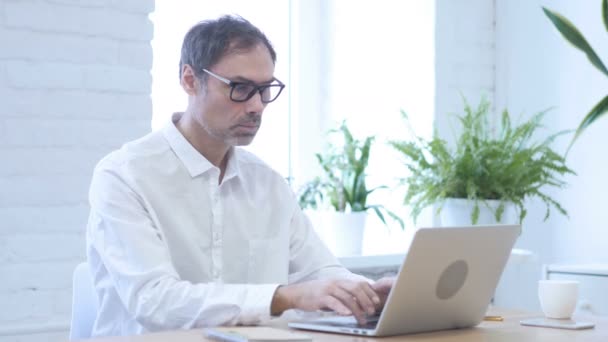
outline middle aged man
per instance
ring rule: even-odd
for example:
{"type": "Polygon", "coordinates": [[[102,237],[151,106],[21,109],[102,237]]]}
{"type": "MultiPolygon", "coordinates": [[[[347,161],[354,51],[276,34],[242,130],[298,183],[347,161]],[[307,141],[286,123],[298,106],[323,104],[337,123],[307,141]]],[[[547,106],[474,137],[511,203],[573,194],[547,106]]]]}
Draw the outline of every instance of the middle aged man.
{"type": "Polygon", "coordinates": [[[373,283],[344,269],[317,236],[284,178],[253,155],[237,146],[249,144],[257,133],[265,106],[277,98],[284,86],[274,75],[276,53],[263,32],[241,17],[225,16],[218,19],[201,22],[190,29],[183,42],[180,66],[180,82],[189,99],[185,112],[175,114],[163,129],[131,142],[104,158],[95,169],[90,192],[91,211],[87,231],[87,254],[100,304],[93,335],[125,335],[161,330],[232,324],[258,324],[289,309],[316,310],[331,310],[344,315],[354,314],[361,323],[381,305],[393,282],[390,278],[373,283]]]}

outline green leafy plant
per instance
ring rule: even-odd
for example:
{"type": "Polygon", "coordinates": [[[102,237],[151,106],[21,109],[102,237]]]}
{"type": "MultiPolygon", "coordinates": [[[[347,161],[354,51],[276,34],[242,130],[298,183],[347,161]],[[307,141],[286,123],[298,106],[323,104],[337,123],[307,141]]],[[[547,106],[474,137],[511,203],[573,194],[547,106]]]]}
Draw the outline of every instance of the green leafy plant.
{"type": "Polygon", "coordinates": [[[563,131],[552,135],[540,142],[532,140],[534,134],[542,127],[541,122],[546,111],[535,114],[529,120],[514,126],[507,110],[502,112],[497,133],[493,133],[489,118],[491,104],[483,98],[477,108],[472,108],[465,99],[464,115],[456,115],[462,129],[454,150],[450,149],[446,141],[436,135],[429,141],[415,135],[409,124],[407,114],[402,111],[402,115],[409,127],[414,139],[409,141],[391,141],[390,144],[405,157],[404,164],[412,175],[401,180],[407,187],[404,203],[411,206],[414,221],[425,207],[439,203],[439,210],[446,198],[462,198],[471,200],[474,204],[471,220],[474,225],[478,221],[480,204],[487,205],[486,200],[499,200],[500,204],[493,213],[499,222],[508,202],[513,202],[518,210],[520,224],[527,213],[523,203],[526,198],[538,197],[547,205],[545,220],[549,217],[551,206],[567,216],[566,212],[559,203],[542,191],[542,187],[547,186],[562,188],[566,185],[559,177],[575,173],[565,165],[565,158],[549,147],[555,138],[569,131],[563,131]]]}
{"type": "Polygon", "coordinates": [[[329,144],[327,151],[323,154],[318,153],[315,155],[323,171],[323,175],[317,177],[303,186],[299,193],[299,202],[301,207],[315,209],[323,207],[330,207],[339,212],[357,212],[373,210],[382,222],[386,224],[385,214],[395,220],[404,228],[403,219],[381,205],[368,205],[367,200],[369,194],[387,186],[381,186],[368,190],[366,183],[366,169],[368,165],[371,148],[375,137],[367,137],[363,140],[358,140],[353,137],[344,120],[338,128],[330,131],[329,135],[339,134],[341,138],[341,143],[335,144],[329,144]]]}
{"type": "MultiPolygon", "coordinates": [[[[606,76],[608,77],[608,70],[602,61],[582,34],[573,23],[560,14],[556,12],[543,7],[544,13],[551,21],[555,27],[567,41],[586,54],[587,57],[592,64],[606,76]]],[[[600,102],[596,104],[580,123],[570,144],[568,150],[585,129],[602,116],[608,111],[608,94],[600,102]]],[[[604,26],[608,31],[608,0],[602,0],[602,18],[604,26]]]]}

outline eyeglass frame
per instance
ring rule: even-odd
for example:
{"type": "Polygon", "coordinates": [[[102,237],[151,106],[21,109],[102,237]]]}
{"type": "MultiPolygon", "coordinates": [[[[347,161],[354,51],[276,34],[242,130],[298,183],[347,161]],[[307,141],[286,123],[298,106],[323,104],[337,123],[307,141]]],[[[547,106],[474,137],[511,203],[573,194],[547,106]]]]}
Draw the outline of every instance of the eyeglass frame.
{"type": "Polygon", "coordinates": [[[279,96],[285,87],[285,84],[279,80],[274,77],[272,82],[277,81],[279,84],[272,84],[274,83],[258,85],[252,82],[236,82],[228,79],[224,77],[218,75],[204,68],[203,67],[202,71],[210,75],[229,86],[231,89],[229,97],[231,101],[240,103],[245,102],[249,100],[257,93],[259,93],[261,102],[265,104],[270,103],[276,100],[279,96]],[[248,85],[253,87],[253,89],[245,98],[241,100],[237,100],[233,98],[233,93],[235,89],[238,85],[248,85]],[[269,101],[264,101],[262,94],[262,92],[267,88],[279,86],[278,94],[271,100],[269,101]]]}

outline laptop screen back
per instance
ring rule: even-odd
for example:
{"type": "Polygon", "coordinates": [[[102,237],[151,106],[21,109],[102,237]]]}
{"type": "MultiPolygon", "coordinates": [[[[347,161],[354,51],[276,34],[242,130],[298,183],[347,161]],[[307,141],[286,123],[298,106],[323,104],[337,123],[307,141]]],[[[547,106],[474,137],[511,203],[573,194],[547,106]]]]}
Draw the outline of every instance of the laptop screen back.
{"type": "Polygon", "coordinates": [[[467,327],[475,326],[480,323],[484,316],[515,242],[521,231],[520,225],[495,225],[491,226],[456,227],[444,228],[422,228],[417,231],[375,329],[364,329],[358,328],[346,329],[337,327],[328,329],[327,319],[323,319],[323,326],[315,328],[313,322],[289,324],[293,327],[307,329],[379,336],[384,336],[467,327]]]}

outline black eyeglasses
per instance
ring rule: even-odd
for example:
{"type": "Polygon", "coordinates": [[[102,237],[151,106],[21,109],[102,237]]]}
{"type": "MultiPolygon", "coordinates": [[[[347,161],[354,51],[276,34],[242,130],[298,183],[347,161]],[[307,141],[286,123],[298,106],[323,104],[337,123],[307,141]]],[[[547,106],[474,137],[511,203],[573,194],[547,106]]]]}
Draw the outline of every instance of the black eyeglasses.
{"type": "Polygon", "coordinates": [[[262,103],[270,103],[277,99],[285,86],[283,83],[276,79],[272,82],[278,82],[267,84],[259,85],[249,82],[235,82],[220,76],[206,69],[202,69],[203,71],[229,86],[231,88],[230,95],[230,99],[235,102],[245,102],[252,98],[256,92],[260,94],[262,103]]]}

